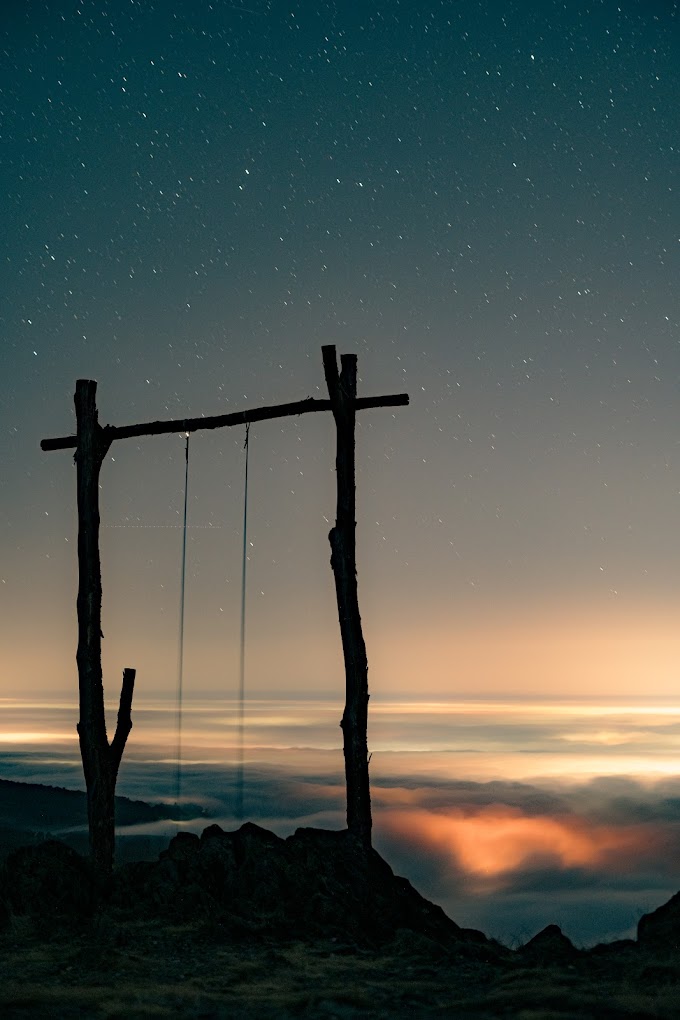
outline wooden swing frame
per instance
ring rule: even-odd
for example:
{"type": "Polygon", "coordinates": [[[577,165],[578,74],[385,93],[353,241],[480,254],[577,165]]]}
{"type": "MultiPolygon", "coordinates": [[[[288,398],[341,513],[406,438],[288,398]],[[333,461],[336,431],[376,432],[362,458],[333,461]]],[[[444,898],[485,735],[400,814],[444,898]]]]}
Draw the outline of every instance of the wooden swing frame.
{"type": "Polygon", "coordinates": [[[75,449],[78,525],[78,641],[77,654],[80,718],[77,726],[87,794],[90,857],[96,869],[106,875],[113,869],[115,841],[115,788],[119,766],[132,725],[131,712],[135,678],[134,668],[124,668],[116,731],[109,743],[106,727],[101,655],[101,582],[99,488],[100,470],[113,440],[227,427],[287,416],[332,410],[336,428],[336,470],[337,492],[336,521],[329,534],[346,678],[346,702],[341,722],[347,794],[347,827],[363,847],[370,847],[372,826],[367,746],[368,694],[368,665],[359,609],[356,566],[355,473],[355,412],[368,408],[406,406],[410,402],[407,393],[372,397],[357,397],[357,355],[342,354],[339,369],[334,345],[322,346],[323,369],[330,399],[305,400],[221,415],[118,426],[99,426],[96,402],[96,380],[79,379],[75,390],[76,435],[45,439],[40,444],[44,451],[75,449]]]}

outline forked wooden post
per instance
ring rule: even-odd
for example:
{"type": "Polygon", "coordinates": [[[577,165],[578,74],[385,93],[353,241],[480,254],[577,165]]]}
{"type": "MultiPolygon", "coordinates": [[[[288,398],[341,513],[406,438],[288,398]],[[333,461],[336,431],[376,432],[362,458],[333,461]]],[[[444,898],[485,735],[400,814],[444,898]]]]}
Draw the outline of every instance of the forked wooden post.
{"type": "Polygon", "coordinates": [[[75,402],[77,429],[76,465],[77,469],[78,543],[78,566],[79,582],[77,602],[78,630],[77,662],[79,678],[80,719],[77,727],[86,786],[91,857],[96,868],[105,874],[111,871],[114,857],[115,835],[114,803],[116,779],[126,741],[132,726],[131,714],[135,669],[124,669],[117,726],[113,741],[109,744],[106,728],[101,653],[101,606],[102,596],[99,542],[99,471],[111,443],[106,431],[98,425],[96,402],[96,381],[77,380],[75,402]]]}
{"type": "Polygon", "coordinates": [[[331,565],[334,575],[346,679],[346,702],[341,724],[343,732],[343,745],[347,794],[347,828],[365,845],[370,846],[372,825],[368,761],[367,731],[368,715],[368,665],[359,609],[356,564],[355,451],[356,389],[357,355],[341,355],[341,370],[338,374],[335,346],[322,347],[324,371],[336,426],[337,444],[336,459],[337,501],[336,522],[329,534],[331,549],[331,565]]]}

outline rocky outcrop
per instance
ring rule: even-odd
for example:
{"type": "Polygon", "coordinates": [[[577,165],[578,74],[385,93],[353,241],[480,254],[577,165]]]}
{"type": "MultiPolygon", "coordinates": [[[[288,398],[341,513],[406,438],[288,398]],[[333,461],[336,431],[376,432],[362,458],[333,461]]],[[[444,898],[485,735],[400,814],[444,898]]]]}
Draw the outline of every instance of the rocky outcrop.
{"type": "Polygon", "coordinates": [[[641,947],[652,950],[656,953],[667,955],[676,955],[680,947],[680,892],[674,895],[671,899],[654,911],[641,917],[638,924],[638,941],[641,947]]]}
{"type": "Polygon", "coordinates": [[[465,939],[487,940],[479,933],[467,933],[446,916],[442,909],[421,897],[406,879],[398,878],[375,850],[366,851],[347,831],[300,829],[285,840],[249,822],[233,833],[212,825],[200,837],[184,832],[175,837],[156,863],[142,862],[122,867],[115,875],[112,902],[122,909],[154,911],[179,919],[200,917],[253,924],[268,931],[302,938],[320,932],[364,943],[377,943],[390,939],[398,928],[410,929],[438,942],[465,939]]]}
{"type": "Polygon", "coordinates": [[[460,928],[440,908],[423,898],[406,879],[398,877],[374,849],[366,850],[349,832],[301,828],[285,840],[254,824],[247,823],[232,833],[212,824],[200,835],[180,832],[154,862],[138,862],[117,868],[106,887],[96,882],[85,859],[64,844],[52,841],[17,851],[8,858],[0,878],[0,899],[11,913],[47,918],[81,917],[96,908],[134,917],[157,917],[177,921],[213,923],[226,936],[243,937],[244,933],[299,939],[322,937],[369,947],[388,943],[397,931],[410,931],[442,947],[475,946],[475,952],[493,951],[495,945],[480,932],[460,928]]]}
{"type": "Polygon", "coordinates": [[[9,856],[0,875],[0,916],[4,905],[6,919],[11,914],[27,914],[43,918],[60,917],[78,917],[90,913],[100,900],[100,889],[95,882],[88,861],[65,844],[55,840],[51,840],[38,845],[20,848],[9,856]]]}
{"type": "Polygon", "coordinates": [[[564,964],[572,961],[581,953],[556,924],[549,924],[518,950],[520,956],[525,960],[533,964],[546,965],[552,963],[564,964]]]}

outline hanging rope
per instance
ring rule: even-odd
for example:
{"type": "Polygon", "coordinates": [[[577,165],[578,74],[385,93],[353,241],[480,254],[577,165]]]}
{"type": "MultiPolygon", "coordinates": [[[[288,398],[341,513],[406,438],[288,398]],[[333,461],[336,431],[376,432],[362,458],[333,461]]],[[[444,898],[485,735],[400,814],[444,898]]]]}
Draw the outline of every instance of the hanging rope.
{"type": "Polygon", "coordinates": [[[181,565],[179,638],[178,651],[177,720],[177,759],[175,799],[177,808],[177,817],[179,821],[181,814],[180,804],[182,788],[182,717],[183,683],[184,641],[185,596],[187,522],[188,490],[189,448],[189,433],[187,433],[185,447],[184,509],[183,514],[182,554],[181,565]]]}
{"type": "Polygon", "coordinates": [[[247,549],[248,480],[249,450],[249,435],[250,423],[247,423],[244,446],[245,454],[245,469],[244,492],[241,603],[240,650],[240,660],[237,735],[237,762],[236,781],[235,814],[238,819],[242,819],[244,814],[244,747],[245,713],[245,637],[246,603],[247,549]]]}

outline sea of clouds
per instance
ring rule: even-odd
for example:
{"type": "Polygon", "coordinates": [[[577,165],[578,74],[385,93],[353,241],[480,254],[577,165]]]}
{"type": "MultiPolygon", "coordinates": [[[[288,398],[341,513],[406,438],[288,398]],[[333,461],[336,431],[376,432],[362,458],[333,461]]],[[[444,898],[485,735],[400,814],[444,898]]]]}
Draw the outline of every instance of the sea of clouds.
{"type": "MultiPolygon", "coordinates": [[[[371,762],[374,845],[390,864],[461,925],[478,928],[512,945],[525,941],[548,923],[556,923],[580,946],[632,935],[640,916],[662,903],[680,887],[680,779],[669,756],[677,739],[678,723],[675,712],[626,709],[612,716],[574,709],[567,718],[550,707],[543,714],[499,709],[456,713],[416,710],[409,727],[406,707],[383,710],[387,720],[371,762]],[[600,762],[603,740],[612,763],[609,775],[592,775],[583,763],[600,762]],[[643,766],[639,775],[625,774],[633,751],[643,766]],[[564,734],[561,769],[554,765],[558,735],[564,734]]],[[[246,748],[244,817],[285,836],[301,826],[340,828],[344,825],[344,784],[335,705],[312,709],[306,726],[304,705],[284,709],[269,702],[251,710],[251,739],[246,748]]],[[[213,729],[201,722],[206,706],[189,715],[182,758],[182,800],[201,809],[180,825],[198,832],[211,820],[230,830],[242,823],[235,813],[237,775],[234,748],[216,740],[215,726],[223,709],[211,711],[213,729]]],[[[77,743],[63,724],[73,708],[46,706],[42,712],[31,712],[32,746],[5,739],[0,748],[0,777],[83,789],[77,743]]],[[[131,740],[120,772],[118,792],[136,800],[174,802],[177,767],[169,716],[154,708],[137,713],[143,730],[144,711],[155,721],[144,739],[131,740]]],[[[151,843],[178,830],[170,820],[120,831],[120,835],[148,836],[151,843]]]]}

